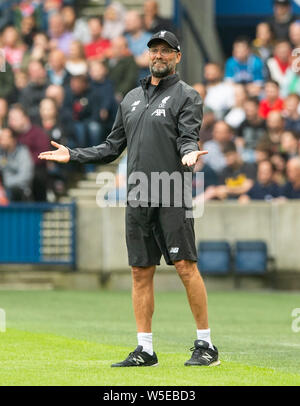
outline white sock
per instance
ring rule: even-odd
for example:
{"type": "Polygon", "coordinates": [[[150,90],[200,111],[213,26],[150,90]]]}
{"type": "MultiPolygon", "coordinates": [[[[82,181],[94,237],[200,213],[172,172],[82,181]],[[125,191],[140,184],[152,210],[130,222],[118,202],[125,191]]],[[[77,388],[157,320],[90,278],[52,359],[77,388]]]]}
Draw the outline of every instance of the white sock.
{"type": "Polygon", "coordinates": [[[205,341],[209,343],[209,347],[213,349],[213,346],[210,335],[210,328],[208,329],[197,329],[197,339],[205,341]]]}
{"type": "Polygon", "coordinates": [[[153,333],[137,333],[138,345],[141,345],[143,348],[143,350],[151,355],[153,355],[152,335],[152,334],[153,333]]]}

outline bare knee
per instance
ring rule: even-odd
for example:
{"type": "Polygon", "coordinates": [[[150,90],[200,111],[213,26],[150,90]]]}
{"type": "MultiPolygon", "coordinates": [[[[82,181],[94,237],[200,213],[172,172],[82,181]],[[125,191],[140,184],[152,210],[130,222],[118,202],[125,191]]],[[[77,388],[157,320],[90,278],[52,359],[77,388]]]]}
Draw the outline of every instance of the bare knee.
{"type": "Polygon", "coordinates": [[[151,282],[153,279],[154,274],[155,270],[155,267],[132,267],[132,277],[135,284],[143,284],[151,282]]]}
{"type": "Polygon", "coordinates": [[[198,270],[196,265],[195,262],[191,261],[184,260],[180,260],[175,262],[174,263],[176,270],[183,282],[190,280],[195,274],[196,273],[198,273],[198,270]]]}

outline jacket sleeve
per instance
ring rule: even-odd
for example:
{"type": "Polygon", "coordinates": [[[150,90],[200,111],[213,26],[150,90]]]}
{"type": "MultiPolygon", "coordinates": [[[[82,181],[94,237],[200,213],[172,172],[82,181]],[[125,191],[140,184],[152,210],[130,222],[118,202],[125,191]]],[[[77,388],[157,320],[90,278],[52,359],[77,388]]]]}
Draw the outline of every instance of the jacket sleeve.
{"type": "Polygon", "coordinates": [[[72,161],[76,161],[82,163],[95,163],[104,164],[109,163],[113,161],[118,158],[127,146],[127,142],[122,117],[121,106],[119,106],[115,121],[111,132],[104,143],[100,144],[101,145],[85,148],[80,148],[70,149],[69,147],[70,159],[72,161]]]}
{"type": "Polygon", "coordinates": [[[190,152],[199,150],[198,143],[199,139],[199,135],[202,123],[203,115],[203,105],[202,100],[199,94],[195,91],[188,97],[182,106],[179,113],[178,118],[178,129],[179,135],[177,139],[177,147],[180,154],[181,158],[185,155],[190,152]]]}

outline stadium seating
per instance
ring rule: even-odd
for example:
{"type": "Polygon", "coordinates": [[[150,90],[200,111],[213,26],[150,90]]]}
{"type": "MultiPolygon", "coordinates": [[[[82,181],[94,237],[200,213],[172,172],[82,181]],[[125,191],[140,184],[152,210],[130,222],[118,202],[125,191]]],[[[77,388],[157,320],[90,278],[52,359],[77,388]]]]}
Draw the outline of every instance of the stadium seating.
{"type": "Polygon", "coordinates": [[[230,244],[226,241],[201,241],[198,246],[198,264],[201,274],[214,275],[228,275],[232,268],[231,263],[231,253],[230,244]]]}
{"type": "Polygon", "coordinates": [[[229,242],[224,239],[219,241],[201,241],[198,246],[198,266],[202,275],[217,276],[224,276],[233,275],[234,279],[234,284],[236,288],[240,287],[241,276],[256,276],[265,278],[268,286],[274,287],[275,279],[275,259],[268,254],[268,248],[265,241],[257,240],[247,240],[237,241],[231,246],[229,242]]]}
{"type": "Polygon", "coordinates": [[[268,255],[268,250],[266,242],[259,240],[254,240],[250,241],[244,240],[242,241],[236,241],[235,245],[234,256],[234,266],[235,286],[238,287],[240,286],[240,277],[244,275],[253,276],[261,276],[267,278],[271,277],[271,285],[274,286],[274,277],[275,269],[274,258],[268,255]]]}

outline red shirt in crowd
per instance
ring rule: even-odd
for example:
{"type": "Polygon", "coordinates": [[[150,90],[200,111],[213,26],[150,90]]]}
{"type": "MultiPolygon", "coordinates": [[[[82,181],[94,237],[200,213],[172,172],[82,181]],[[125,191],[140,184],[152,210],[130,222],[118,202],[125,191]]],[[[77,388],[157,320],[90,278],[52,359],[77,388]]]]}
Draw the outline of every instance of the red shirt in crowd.
{"type": "Polygon", "coordinates": [[[43,152],[50,150],[51,146],[49,138],[47,134],[38,126],[32,125],[32,127],[26,132],[18,135],[18,141],[19,143],[27,146],[31,154],[32,159],[35,165],[43,165],[46,161],[38,159],[38,155],[43,152]]]}
{"type": "Polygon", "coordinates": [[[106,51],[110,48],[111,44],[109,40],[107,39],[102,39],[102,38],[94,42],[90,43],[85,46],[85,54],[87,59],[92,59],[106,57],[106,51]]]}
{"type": "Polygon", "coordinates": [[[271,111],[282,111],[284,107],[284,102],[282,99],[278,98],[275,102],[271,103],[267,99],[261,100],[259,107],[259,114],[262,118],[266,119],[268,115],[271,111]]]}

